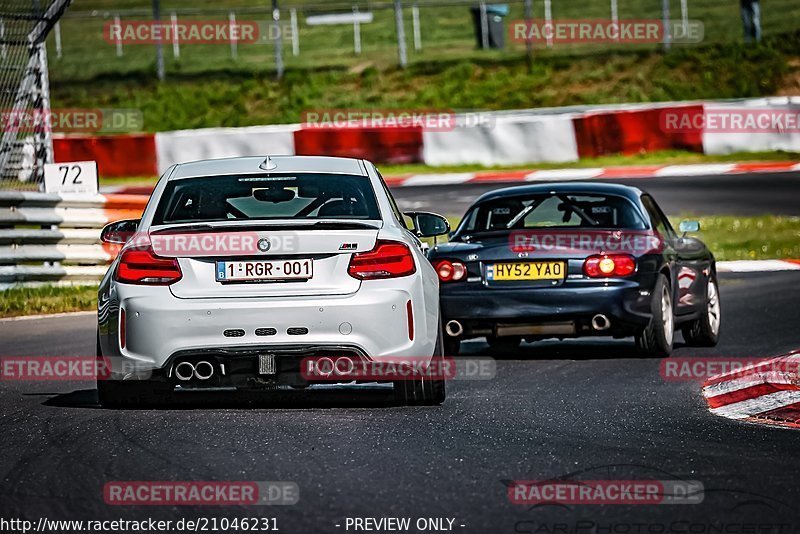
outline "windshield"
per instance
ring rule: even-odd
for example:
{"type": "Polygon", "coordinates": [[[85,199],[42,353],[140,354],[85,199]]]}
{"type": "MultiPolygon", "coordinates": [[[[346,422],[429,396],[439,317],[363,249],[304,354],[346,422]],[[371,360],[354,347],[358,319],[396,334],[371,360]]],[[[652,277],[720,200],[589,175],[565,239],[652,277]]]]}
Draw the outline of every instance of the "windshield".
{"type": "Polygon", "coordinates": [[[500,232],[521,229],[550,228],[633,229],[642,230],[647,228],[645,222],[633,203],[622,196],[575,193],[547,193],[545,194],[500,198],[478,204],[469,211],[462,226],[458,231],[459,235],[486,232],[500,232]]]}
{"type": "Polygon", "coordinates": [[[311,219],[345,219],[380,220],[380,215],[376,199],[369,179],[363,176],[313,173],[303,174],[260,176],[216,176],[182,179],[169,182],[161,196],[152,225],[192,222],[205,222],[231,220],[311,219]]]}

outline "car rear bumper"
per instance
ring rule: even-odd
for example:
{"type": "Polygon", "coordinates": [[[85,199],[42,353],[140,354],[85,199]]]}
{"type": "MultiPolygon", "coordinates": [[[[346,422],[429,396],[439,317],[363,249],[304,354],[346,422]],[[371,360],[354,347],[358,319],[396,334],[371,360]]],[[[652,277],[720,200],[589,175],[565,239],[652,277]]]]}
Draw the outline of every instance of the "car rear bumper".
{"type": "Polygon", "coordinates": [[[137,368],[165,369],[175,354],[266,348],[273,352],[283,347],[348,347],[373,359],[391,356],[429,357],[433,354],[438,326],[438,303],[426,306],[421,284],[413,276],[402,279],[364,282],[359,291],[350,295],[333,297],[180,299],[173,296],[167,288],[116,284],[120,308],[110,313],[106,325],[101,324],[101,341],[103,356],[120,356],[123,360],[137,361],[137,368]],[[120,309],[125,311],[125,348],[120,347],[119,338],[120,309]],[[410,340],[407,305],[411,300],[414,334],[410,340]]]}
{"type": "Polygon", "coordinates": [[[628,334],[640,327],[647,325],[651,318],[651,297],[649,288],[634,280],[617,280],[600,283],[595,282],[556,287],[518,288],[513,289],[477,287],[471,290],[460,288],[456,291],[443,292],[441,296],[443,324],[456,319],[465,329],[463,337],[486,335],[496,335],[498,324],[509,336],[515,325],[553,325],[553,329],[538,329],[543,336],[551,333],[560,337],[600,334],[591,325],[592,318],[599,314],[606,315],[612,326],[601,335],[628,334]],[[567,323],[573,323],[574,333],[568,333],[567,323]]]}

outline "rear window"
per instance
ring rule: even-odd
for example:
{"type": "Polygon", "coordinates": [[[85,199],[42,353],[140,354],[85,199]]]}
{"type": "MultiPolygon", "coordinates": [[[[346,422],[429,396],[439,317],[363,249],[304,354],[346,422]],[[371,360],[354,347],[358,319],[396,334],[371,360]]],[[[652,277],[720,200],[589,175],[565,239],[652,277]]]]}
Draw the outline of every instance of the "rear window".
{"type": "Polygon", "coordinates": [[[234,220],[304,219],[350,219],[379,220],[380,216],[375,196],[368,177],[351,175],[308,173],[303,174],[260,176],[214,176],[182,179],[169,182],[166,186],[156,210],[152,225],[177,223],[234,220]]]}
{"type": "Polygon", "coordinates": [[[606,195],[563,193],[547,194],[529,196],[501,198],[481,203],[470,210],[459,233],[474,233],[537,228],[646,229],[646,225],[633,203],[626,198],[614,195],[606,195]]]}

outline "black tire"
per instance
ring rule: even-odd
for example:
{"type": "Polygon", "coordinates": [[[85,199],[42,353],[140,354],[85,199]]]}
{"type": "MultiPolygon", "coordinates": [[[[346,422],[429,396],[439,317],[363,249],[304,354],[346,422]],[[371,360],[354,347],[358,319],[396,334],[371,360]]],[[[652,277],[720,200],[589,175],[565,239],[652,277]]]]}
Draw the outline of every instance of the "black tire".
{"type": "MultiPolygon", "coordinates": [[[[426,376],[418,380],[403,380],[394,382],[394,393],[396,400],[406,405],[439,405],[443,403],[446,398],[445,380],[430,378],[426,376]]],[[[442,327],[440,322],[431,366],[435,368],[437,373],[441,373],[442,367],[444,360],[444,351],[442,327]]]]}
{"type": "Polygon", "coordinates": [[[699,347],[712,347],[718,345],[721,323],[721,306],[718,283],[713,273],[708,280],[706,288],[706,303],[705,312],[697,319],[689,322],[684,325],[681,330],[685,341],[688,346],[699,347]]]}
{"type": "MultiPolygon", "coordinates": [[[[115,380],[113,376],[97,377],[96,383],[99,403],[105,407],[137,408],[167,404],[172,400],[172,388],[165,383],[145,380],[137,380],[129,381],[115,380]]],[[[96,356],[98,360],[98,369],[104,369],[103,357],[98,334],[96,348],[96,356]]]]}
{"type": "Polygon", "coordinates": [[[522,341],[522,337],[518,336],[502,336],[504,337],[487,336],[487,342],[493,351],[500,352],[512,352],[518,349],[522,341]]]}
{"type": "Polygon", "coordinates": [[[651,309],[652,317],[650,323],[636,335],[636,346],[642,354],[649,357],[665,357],[672,353],[674,333],[674,317],[671,290],[668,280],[663,274],[659,274],[658,278],[652,292],[651,301],[651,309]],[[665,319],[665,308],[669,314],[668,325],[665,319]],[[664,301],[666,298],[666,306],[664,301]]]}

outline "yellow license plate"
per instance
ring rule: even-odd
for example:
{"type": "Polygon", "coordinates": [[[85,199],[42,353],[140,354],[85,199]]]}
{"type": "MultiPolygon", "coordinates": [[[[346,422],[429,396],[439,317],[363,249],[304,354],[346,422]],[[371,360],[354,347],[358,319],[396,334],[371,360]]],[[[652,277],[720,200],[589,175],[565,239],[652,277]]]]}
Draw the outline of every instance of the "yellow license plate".
{"type": "Polygon", "coordinates": [[[514,263],[496,263],[487,267],[487,279],[490,281],[518,281],[541,280],[560,280],[565,278],[566,267],[564,262],[516,262],[514,263]]]}

